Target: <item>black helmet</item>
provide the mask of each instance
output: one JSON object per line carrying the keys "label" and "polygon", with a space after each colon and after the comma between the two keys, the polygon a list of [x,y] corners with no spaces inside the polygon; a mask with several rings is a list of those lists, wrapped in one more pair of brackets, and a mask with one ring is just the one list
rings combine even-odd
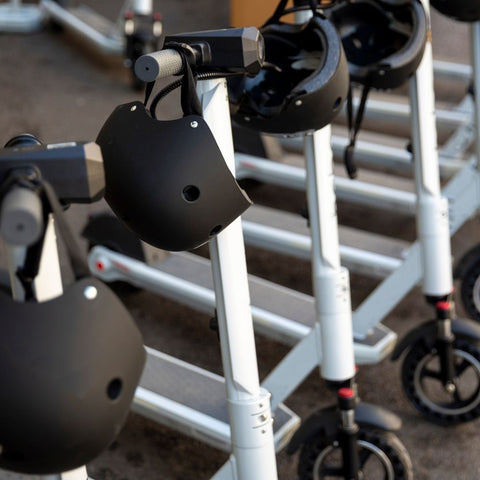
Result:
{"label": "black helmet", "polygon": [[106,285],[91,276],[75,282],[59,297],[42,303],[14,301],[0,292],[2,344],[0,351],[0,381],[2,385],[0,393],[0,443],[2,447],[0,468],[31,474],[49,474],[72,470],[93,460],[115,439],[124,423],[144,364],[145,355],[140,334],[126,309]]}
{"label": "black helmet", "polygon": [[156,120],[155,108],[165,89],[153,99],[149,113],[144,105],[138,101],[118,106],[106,121],[97,138],[97,143],[101,146],[104,163],[106,186],[105,198],[115,214],[135,233],[144,241],[154,246],[165,250],[176,251],[193,249],[205,243],[231,223],[251,205],[249,198],[239,186],[227,165],[211,131],[202,116],[201,106],[195,91],[193,74],[183,51],[178,48],[183,57],[185,71],[182,84],[182,107],[184,114],[182,118],[166,121]]}
{"label": "black helmet", "polygon": [[[62,208],[56,200],[54,207],[57,223],[64,237],[76,279],[61,296],[39,303],[33,300],[18,303],[0,291],[0,328],[1,332],[0,359],[0,443],[1,447],[0,468],[30,474],[52,474],[75,469],[93,460],[115,439],[125,421],[145,362],[145,351],[140,333],[127,310],[113,292],[102,282],[90,276],[86,262],[82,259],[74,236],[66,229],[61,217]],[[43,187],[52,204],[52,190],[46,183]],[[17,274],[22,281],[33,276]]]}
{"label": "black helmet", "polygon": [[329,124],[340,111],[347,94],[349,81],[347,64],[339,37],[332,24],[315,7],[317,2],[312,2],[313,16],[303,24],[289,24],[279,21],[285,12],[286,1],[282,0],[273,16],[260,28],[265,44],[265,62],[259,74],[252,78],[245,77],[229,79],[229,93],[232,113],[232,117],[238,124],[264,132],[278,134],[293,134],[320,129]]}
{"label": "black helmet", "polygon": [[428,20],[426,12],[421,0],[345,0],[337,3],[325,12],[339,32],[347,58],[351,81],[377,89],[388,89],[395,88],[403,84],[416,70],[422,58],[427,38]]}
{"label": "black helmet", "polygon": [[480,20],[480,2],[477,0],[431,0],[431,5],[441,13],[456,20],[466,22],[475,22]]}
{"label": "black helmet", "polygon": [[357,113],[354,119],[351,88],[347,97],[347,110],[349,133],[349,143],[345,149],[344,160],[347,171],[351,178],[356,178],[356,168],[353,158],[353,154],[357,135],[361,125],[369,89],[392,89],[401,86],[416,70],[421,61],[426,44],[429,25],[428,17],[421,0],[340,0],[325,12],[339,32],[348,62],[348,67],[352,84],[360,84],[363,89]]}

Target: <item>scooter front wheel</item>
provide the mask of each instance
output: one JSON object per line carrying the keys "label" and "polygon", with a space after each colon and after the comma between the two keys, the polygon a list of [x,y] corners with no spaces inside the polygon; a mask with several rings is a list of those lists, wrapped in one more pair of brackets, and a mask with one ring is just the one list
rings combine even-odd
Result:
{"label": "scooter front wheel", "polygon": [[[357,441],[359,457],[360,469],[358,478],[362,480],[413,480],[413,467],[407,451],[398,438],[392,433],[371,429],[361,426]],[[313,438],[303,445],[300,455],[298,469],[298,480],[317,480],[344,479],[344,473],[342,451],[338,441],[322,435]]]}
{"label": "scooter front wheel", "polygon": [[469,259],[468,266],[464,268],[461,280],[461,287],[460,289],[462,302],[469,316],[480,323],[480,258],[477,254],[474,258]]}
{"label": "scooter front wheel", "polygon": [[428,345],[423,341],[419,341],[412,346],[405,357],[402,367],[402,381],[405,392],[411,404],[429,420],[440,425],[454,425],[472,420],[480,416],[480,350],[477,345],[462,339],[455,339],[453,344],[454,378],[450,384],[445,385],[442,379],[441,365],[439,354],[436,348]]}

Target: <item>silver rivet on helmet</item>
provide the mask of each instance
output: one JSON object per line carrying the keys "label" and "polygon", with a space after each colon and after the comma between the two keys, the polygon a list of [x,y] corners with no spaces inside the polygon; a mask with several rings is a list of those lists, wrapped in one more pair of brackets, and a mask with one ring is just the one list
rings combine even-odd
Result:
{"label": "silver rivet on helmet", "polygon": [[197,128],[198,126],[198,122],[196,121],[192,121],[191,123],[190,121],[190,126],[193,128]]}
{"label": "silver rivet on helmet", "polygon": [[132,112],[136,110],[137,106],[135,105],[133,106],[132,106],[130,110],[132,111]]}
{"label": "silver rivet on helmet", "polygon": [[296,100],[295,103],[296,106],[301,106],[303,102],[301,101],[303,100],[298,99],[300,100]]}
{"label": "silver rivet on helmet", "polygon": [[84,295],[88,300],[92,300],[96,298],[98,293],[96,287],[92,286],[87,286],[84,291]]}

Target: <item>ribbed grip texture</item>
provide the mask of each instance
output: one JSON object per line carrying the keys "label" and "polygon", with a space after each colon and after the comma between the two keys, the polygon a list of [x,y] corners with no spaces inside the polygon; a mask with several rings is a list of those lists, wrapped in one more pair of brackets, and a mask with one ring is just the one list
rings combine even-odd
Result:
{"label": "ribbed grip texture", "polygon": [[180,55],[176,50],[166,49],[141,56],[136,62],[134,67],[135,73],[139,79],[145,82],[152,82],[157,79],[166,77],[180,73],[182,69],[182,60]]}

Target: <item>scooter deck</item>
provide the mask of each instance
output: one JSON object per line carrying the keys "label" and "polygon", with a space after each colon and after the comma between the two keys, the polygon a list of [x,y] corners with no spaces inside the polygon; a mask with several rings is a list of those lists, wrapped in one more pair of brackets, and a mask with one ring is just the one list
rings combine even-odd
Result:
{"label": "scooter deck", "polygon": [[[293,345],[306,336],[314,325],[316,320],[314,297],[302,293],[255,276],[248,275],[253,318],[255,329],[258,333],[288,345]],[[165,261],[155,264],[155,268],[178,279],[198,285],[210,291],[213,287],[210,263],[207,259],[190,253],[181,252],[171,254]],[[396,340],[396,334],[381,323],[370,329],[367,335],[355,339],[355,355],[357,364],[368,364],[377,363],[384,359],[391,351]],[[171,289],[166,290],[162,288],[161,282],[155,282],[155,290],[164,295],[174,300],[185,301],[175,296]],[[210,314],[214,314],[214,296],[210,305],[204,303],[203,312]],[[197,301],[196,308],[202,308]]]}
{"label": "scooter deck", "polygon": [[[132,410],[166,426],[172,427],[191,437],[201,440],[221,450],[231,451],[230,431],[224,378],[220,376],[171,356],[148,347],[147,362],[139,385],[137,389]],[[284,405],[280,405],[272,414],[276,449],[278,451],[285,447],[300,422],[299,417]]]}
{"label": "scooter deck", "polygon": [[[311,238],[306,219],[298,215],[268,207],[254,205],[242,215],[244,236],[246,244],[264,248],[306,260],[311,260]],[[401,240],[339,225],[340,252],[342,259],[342,264],[354,272],[364,274],[371,277],[383,278],[400,265],[410,244]]]}

